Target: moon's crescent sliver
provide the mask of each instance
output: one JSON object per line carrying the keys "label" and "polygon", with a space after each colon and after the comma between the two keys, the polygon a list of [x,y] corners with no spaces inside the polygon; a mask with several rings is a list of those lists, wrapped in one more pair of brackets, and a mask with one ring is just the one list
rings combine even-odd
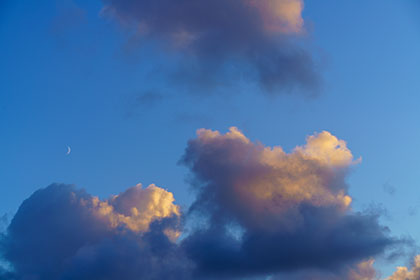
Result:
{"label": "moon's crescent sliver", "polygon": [[67,148],[66,156],[67,154],[68,156],[71,152],[71,149],[68,145]]}

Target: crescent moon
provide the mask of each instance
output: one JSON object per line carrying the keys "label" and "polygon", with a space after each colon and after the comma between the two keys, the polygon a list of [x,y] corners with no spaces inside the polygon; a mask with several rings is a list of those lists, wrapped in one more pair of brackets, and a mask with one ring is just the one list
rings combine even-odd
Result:
{"label": "crescent moon", "polygon": [[67,146],[67,150],[66,155],[69,155],[71,153],[71,149],[70,146]]}

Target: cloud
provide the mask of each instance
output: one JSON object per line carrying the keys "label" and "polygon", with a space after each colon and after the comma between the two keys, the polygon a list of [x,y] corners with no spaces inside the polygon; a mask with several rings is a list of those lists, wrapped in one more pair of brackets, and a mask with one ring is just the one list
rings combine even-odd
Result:
{"label": "cloud", "polygon": [[9,222],[8,214],[6,213],[0,216],[0,233],[4,231],[4,230],[7,226]]}
{"label": "cloud", "polygon": [[390,195],[394,195],[396,193],[396,189],[394,185],[393,185],[388,182],[387,181],[384,185],[383,183],[382,189],[383,187],[384,192]]}
{"label": "cloud", "polygon": [[397,267],[397,269],[395,273],[391,276],[385,279],[388,280],[416,280],[420,279],[420,255],[417,255],[414,260],[414,263],[410,271],[407,267]]}
{"label": "cloud", "polygon": [[5,279],[87,279],[188,279],[189,261],[182,254],[175,242],[180,229],[180,213],[171,193],[153,185],[143,189],[140,184],[106,200],[101,200],[69,185],[54,184],[36,192],[22,203],[1,241],[1,252],[4,258],[11,266],[13,270],[4,274]]}
{"label": "cloud", "polygon": [[269,280],[285,280],[283,279],[292,280],[378,280],[379,278],[375,269],[373,266],[374,262],[374,259],[368,259],[368,260],[360,262],[345,270],[340,273],[336,273],[327,271],[313,270],[284,274],[280,274],[273,277]]}
{"label": "cloud", "polygon": [[200,92],[220,86],[230,85],[233,81],[241,83],[255,83],[267,92],[273,93],[298,91],[313,94],[320,89],[320,79],[315,61],[304,46],[302,39],[306,32],[302,15],[304,5],[303,0],[215,0],[211,1],[203,0],[196,1],[184,0],[173,1],[169,0],[103,0],[104,6],[102,14],[115,18],[125,26],[132,26],[141,40],[153,41],[160,45],[160,51],[175,57],[182,56],[177,62],[177,70],[171,76],[174,83]]}
{"label": "cloud", "polygon": [[149,91],[144,92],[139,96],[136,99],[136,105],[144,107],[149,107],[154,106],[158,103],[162,101],[163,97],[163,95],[157,92],[149,90]]}
{"label": "cloud", "polygon": [[[334,276],[329,277],[328,275],[323,274],[319,274],[319,272],[304,274],[302,278],[299,276],[296,278],[288,276],[287,280],[304,280],[302,279],[311,280],[374,280],[378,280],[379,276],[374,267],[374,259],[371,258],[356,265],[356,267],[348,271],[347,275],[344,275],[337,278]],[[403,266],[397,267],[396,270],[390,277],[384,278],[386,280],[416,280],[420,279],[420,255],[418,255],[414,258],[414,262],[411,269]]]}
{"label": "cloud", "polygon": [[291,153],[287,153],[280,147],[266,147],[259,143],[253,143],[235,127],[225,134],[205,129],[198,130],[198,138],[190,140],[181,162],[190,168],[192,176],[191,180],[197,193],[197,198],[191,207],[190,214],[207,219],[205,226],[200,226],[182,242],[188,256],[196,262],[198,275],[210,275],[220,277],[247,276],[312,269],[316,269],[342,275],[343,271],[347,271],[358,263],[382,252],[388,247],[399,242],[389,236],[389,230],[378,223],[378,215],[353,211],[345,180],[350,167],[357,163],[345,142],[325,131],[307,138],[306,145],[296,147]]}
{"label": "cloud", "polygon": [[349,280],[369,280],[378,279],[376,271],[373,266],[374,260],[375,259],[369,259],[369,260],[359,263],[355,269],[350,270],[349,274],[348,276]]}
{"label": "cloud", "polygon": [[[110,280],[161,279],[204,279],[272,277],[271,279],[306,280],[376,280],[372,258],[403,242],[390,236],[389,230],[378,223],[379,213],[355,212],[352,208],[346,179],[349,169],[361,160],[355,160],[346,142],[325,131],[308,137],[305,145],[297,147],[289,154],[280,147],[269,147],[253,142],[234,126],[227,134],[200,128],[197,138],[190,140],[181,161],[191,169],[191,184],[196,192],[196,199],[185,215],[176,204],[172,193],[152,184],[145,188],[139,184],[107,199],[101,199],[71,185],[54,184],[37,191],[22,203],[5,232],[0,237],[0,278],[5,280],[106,279]],[[417,277],[416,265],[412,271],[400,267],[395,275]],[[184,231],[184,222],[189,226]]]}

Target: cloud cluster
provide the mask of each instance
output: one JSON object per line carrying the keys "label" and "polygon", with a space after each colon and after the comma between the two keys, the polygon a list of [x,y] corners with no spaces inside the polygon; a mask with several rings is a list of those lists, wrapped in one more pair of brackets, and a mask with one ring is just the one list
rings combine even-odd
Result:
{"label": "cloud cluster", "polygon": [[179,231],[179,207],[173,204],[174,200],[172,194],[158,187],[152,185],[144,189],[138,185],[108,200],[101,200],[71,186],[54,184],[36,192],[21,205],[1,242],[1,253],[13,268],[13,272],[4,273],[3,279],[32,279],[36,280],[71,279],[180,279],[187,278],[189,261],[183,258],[178,246],[173,242]]}
{"label": "cloud cluster", "polygon": [[379,225],[377,216],[352,211],[345,181],[346,174],[355,161],[345,142],[325,131],[308,137],[306,145],[295,148],[291,153],[287,153],[280,147],[266,147],[259,143],[253,143],[236,128],[232,128],[226,134],[204,129],[198,131],[198,137],[190,141],[182,161],[186,165],[191,169],[193,184],[197,192],[197,198],[191,208],[191,214],[195,214],[208,220],[207,226],[200,227],[183,241],[187,254],[197,263],[197,271],[200,275],[227,276],[247,276],[297,270],[314,269],[330,271],[339,274],[352,268],[359,262],[381,252],[396,241],[389,237],[388,229]]}
{"label": "cloud cluster", "polygon": [[156,42],[162,46],[160,50],[169,53],[175,52],[184,55],[173,80],[184,85],[198,84],[197,90],[203,91],[207,87],[214,87],[221,84],[228,84],[233,79],[237,79],[255,82],[265,90],[273,93],[295,91],[314,93],[318,90],[320,81],[313,58],[297,40],[305,33],[302,13],[304,6],[303,0],[198,0],[194,1],[188,0],[103,0],[104,6],[103,13],[118,19],[124,25],[133,26],[141,38]]}
{"label": "cloud cluster", "polygon": [[[388,229],[378,224],[378,216],[353,211],[345,180],[349,170],[356,162],[346,143],[325,131],[308,137],[305,145],[297,147],[289,154],[280,147],[269,147],[253,142],[235,127],[225,134],[205,129],[198,130],[198,136],[189,142],[181,162],[190,168],[192,185],[196,192],[196,199],[187,213],[182,213],[180,207],[175,204],[173,194],[152,184],[145,189],[139,184],[115,196],[102,200],[70,185],[54,184],[37,191],[24,201],[0,240],[0,254],[11,270],[0,269],[0,278],[8,280],[54,280],[87,279],[127,280],[142,279],[239,279],[271,276],[271,279],[308,280],[372,280],[376,278],[372,257],[379,255],[386,249],[401,242],[389,236]],[[418,279],[418,258],[412,271],[401,267],[389,280]],[[186,219],[188,227],[187,231],[182,227]]]}

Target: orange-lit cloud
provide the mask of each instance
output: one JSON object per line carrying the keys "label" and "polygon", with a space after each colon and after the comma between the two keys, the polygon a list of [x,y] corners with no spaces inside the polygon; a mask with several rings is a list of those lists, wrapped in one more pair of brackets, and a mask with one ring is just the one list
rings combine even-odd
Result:
{"label": "orange-lit cloud", "polygon": [[374,267],[373,268],[374,261],[375,260],[371,258],[371,259],[362,262],[358,264],[357,264],[356,268],[350,270],[349,274],[348,275],[348,280],[373,280],[378,279],[376,271]]}
{"label": "orange-lit cloud", "polygon": [[[354,268],[350,269],[346,277],[342,277],[343,279],[348,280],[377,280],[381,279],[388,280],[420,280],[420,255],[418,255],[414,258],[414,262],[411,268],[409,268],[402,266],[397,267],[395,272],[390,276],[385,278],[379,277],[377,272],[373,265],[375,260],[372,258],[366,261],[364,261],[358,264]],[[316,278],[316,277],[312,280],[321,280],[326,278]],[[339,280],[339,278],[335,279],[330,280]],[[331,278],[327,278],[328,280]]]}
{"label": "orange-lit cloud", "polygon": [[[220,173],[228,172],[232,164],[240,170],[234,171],[228,179],[229,185],[225,188],[230,188],[237,198],[237,212],[246,213],[255,218],[255,223],[264,223],[266,227],[272,224],[252,213],[272,216],[278,223],[283,218],[288,220],[294,217],[293,224],[299,219],[299,214],[295,212],[297,206],[301,204],[310,205],[317,207],[336,207],[345,211],[349,206],[352,199],[347,193],[347,187],[343,180],[346,169],[354,163],[352,154],[344,141],[339,140],[328,132],[324,132],[308,137],[306,145],[296,147],[292,153],[285,153],[281,147],[264,147],[260,144],[254,144],[236,128],[232,127],[224,136],[217,131],[201,129],[197,133],[197,139],[190,143],[192,149],[202,149],[203,154],[199,155],[208,160],[208,169]],[[220,150],[221,154],[209,154]],[[219,180],[216,174],[212,179]],[[214,182],[218,184],[225,184],[222,182]]]}
{"label": "orange-lit cloud", "polygon": [[[97,197],[93,197],[90,202],[91,209],[98,218],[106,220],[112,228],[124,227],[135,232],[144,232],[148,230],[151,223],[156,220],[173,216],[179,216],[180,212],[179,207],[174,204],[174,199],[173,194],[163,189],[158,187],[153,184],[143,189],[141,183],[135,186],[118,195],[113,196],[109,200],[101,201]],[[88,204],[88,202],[83,200],[80,202]]]}
{"label": "orange-lit cloud", "polygon": [[259,10],[262,15],[264,26],[267,30],[271,32],[290,33],[300,33],[303,29],[304,21],[302,17],[302,13],[304,6],[303,0],[250,0],[250,4],[254,6]]}
{"label": "orange-lit cloud", "polygon": [[397,267],[397,269],[395,273],[391,276],[385,279],[388,280],[416,280],[420,279],[420,255],[417,255],[414,260],[414,263],[411,269],[408,268],[403,266]]}
{"label": "orange-lit cloud", "polygon": [[328,279],[344,279],[350,275],[353,279],[370,271],[371,261],[363,263],[364,260],[381,253],[389,246],[399,241],[389,237],[387,228],[381,226],[378,222],[378,216],[367,213],[355,212],[351,209],[351,198],[348,193],[346,177],[350,168],[361,160],[355,160],[346,142],[325,131],[307,137],[306,144],[298,146],[288,153],[279,146],[267,147],[260,143],[252,141],[235,127],[231,127],[225,135],[217,131],[202,129],[198,130],[196,138],[189,141],[188,146],[181,162],[190,168],[197,197],[189,211],[207,219],[207,223],[188,236],[183,242],[187,252],[197,263],[198,269],[202,274],[220,277],[231,273],[244,277],[264,272],[268,273],[309,270],[321,271],[321,275],[330,275]]}

